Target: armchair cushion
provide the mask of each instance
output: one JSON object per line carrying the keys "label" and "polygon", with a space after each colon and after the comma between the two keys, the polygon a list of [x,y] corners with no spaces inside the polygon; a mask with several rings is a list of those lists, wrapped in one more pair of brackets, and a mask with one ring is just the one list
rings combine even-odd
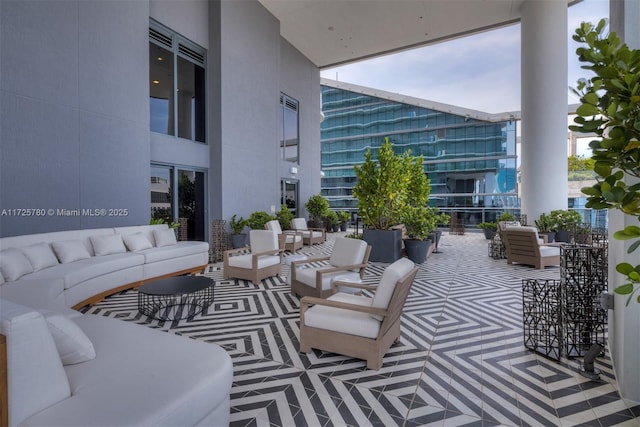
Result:
{"label": "armchair cushion", "polygon": [[[320,304],[316,304],[305,312],[305,325],[311,327],[365,337],[375,339],[378,334],[380,326],[380,322],[367,313],[359,312],[340,308],[324,306]],[[371,307],[372,298],[339,292],[327,298],[327,300],[340,302],[362,306]]]}
{"label": "armchair cushion", "polygon": [[307,224],[305,218],[294,218],[291,222],[292,228],[299,231],[308,230]]}
{"label": "armchair cushion", "polygon": [[259,253],[271,251],[277,251],[279,247],[278,237],[276,232],[269,230],[250,230],[250,244],[252,253]]}
{"label": "armchair cushion", "polygon": [[[339,271],[322,274],[322,285],[321,287],[323,291],[328,290],[332,288],[332,282],[338,278],[345,281],[350,280],[356,282],[360,280],[360,276],[358,272],[341,270]],[[331,268],[331,266],[320,266],[318,267],[313,267],[303,268],[296,271],[296,280],[297,280],[311,287],[316,288],[316,272]]]}
{"label": "armchair cushion", "polygon": [[268,221],[265,225],[266,229],[272,231],[276,232],[278,234],[282,234],[282,230],[280,224],[278,220],[270,220],[272,221]]}
{"label": "armchair cushion", "polygon": [[[228,264],[229,266],[247,269],[252,269],[252,264],[253,254],[243,254],[245,255],[240,255],[229,257]],[[257,265],[258,269],[278,264],[281,262],[279,256],[275,255],[266,255],[264,256],[259,256]]]}
{"label": "armchair cushion", "polygon": [[[414,267],[414,263],[407,258],[400,258],[385,269],[375,293],[371,306],[378,308],[387,309],[395,290],[396,283],[404,276],[410,272]],[[382,321],[382,316],[376,315],[370,315],[378,320]]]}
{"label": "armchair cushion", "polygon": [[359,239],[345,238],[336,238],[329,262],[332,266],[340,267],[358,264],[362,263],[365,253],[368,244],[364,241]]}

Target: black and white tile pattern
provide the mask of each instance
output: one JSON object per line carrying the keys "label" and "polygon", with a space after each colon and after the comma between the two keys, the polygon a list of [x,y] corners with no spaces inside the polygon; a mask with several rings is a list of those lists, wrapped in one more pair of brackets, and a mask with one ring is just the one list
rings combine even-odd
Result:
{"label": "black and white tile pattern", "polygon": [[[117,318],[224,346],[234,360],[234,380],[231,398],[231,418],[233,426],[509,426],[640,426],[640,407],[624,401],[619,396],[610,361],[607,357],[597,359],[596,366],[603,371],[599,381],[590,380],[578,374],[579,360],[552,361],[529,351],[523,347],[521,279],[559,279],[559,267],[548,267],[543,271],[524,266],[507,265],[505,260],[493,260],[487,256],[487,242],[481,234],[451,235],[444,232],[437,252],[421,266],[404,310],[402,340],[388,352],[380,371],[367,370],[364,361],[318,351],[305,355],[298,352],[299,300],[291,295],[285,281],[288,269],[283,265],[283,276],[266,279],[257,287],[246,281],[222,279],[221,265],[211,265],[204,274],[216,280],[215,302],[206,313],[187,320],[160,322],[138,314],[136,291],[128,291],[111,297],[84,311]],[[364,281],[375,282],[386,265],[370,263]],[[331,245],[331,239],[326,244],[303,248],[298,253],[314,255],[329,252]]]}

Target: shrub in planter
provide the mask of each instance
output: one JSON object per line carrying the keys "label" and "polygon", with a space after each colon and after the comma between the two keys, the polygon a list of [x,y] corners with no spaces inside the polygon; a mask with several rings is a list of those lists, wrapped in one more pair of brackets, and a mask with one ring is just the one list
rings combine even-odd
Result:
{"label": "shrub in planter", "polygon": [[264,211],[256,211],[251,213],[247,220],[247,226],[252,229],[256,229],[261,230],[265,229],[265,224],[275,218],[273,216]]}
{"label": "shrub in planter", "polygon": [[284,203],[276,214],[276,218],[279,222],[280,226],[282,230],[286,230],[290,229],[292,219],[294,218],[294,215]]}
{"label": "shrub in planter", "polygon": [[310,221],[312,221],[311,227],[315,227],[322,228],[323,217],[329,209],[329,203],[327,199],[320,194],[312,195],[305,204],[305,207],[310,217]]}
{"label": "shrub in planter", "polygon": [[553,225],[552,227],[556,232],[555,240],[558,242],[567,242],[570,240],[569,236],[569,232],[573,230],[576,226],[582,222],[582,217],[577,211],[569,210],[552,210],[549,215],[549,218]]}
{"label": "shrub in planter", "polygon": [[348,223],[351,217],[351,216],[350,212],[346,211],[339,211],[337,213],[338,215],[338,219],[341,231],[347,231],[347,229]]}
{"label": "shrub in planter", "polygon": [[490,240],[494,237],[497,230],[497,224],[494,222],[482,222],[477,225],[478,228],[483,230],[485,238],[488,240]]}
{"label": "shrub in planter", "polygon": [[409,151],[399,155],[394,154],[391,142],[387,136],[377,152],[377,159],[373,160],[373,153],[369,149],[365,154],[365,161],[361,164],[353,167],[358,180],[353,189],[352,193],[358,201],[359,216],[363,219],[365,226],[363,237],[372,247],[370,260],[374,262],[393,262],[401,257],[401,231],[390,229],[401,222],[404,210],[409,206],[427,206],[430,189],[430,183],[422,167],[422,157],[412,157]]}
{"label": "shrub in planter", "polygon": [[230,220],[230,227],[232,232],[231,237],[231,243],[233,248],[238,248],[246,246],[246,233],[242,233],[247,224],[247,220],[242,217],[236,219],[237,215],[235,213]]}

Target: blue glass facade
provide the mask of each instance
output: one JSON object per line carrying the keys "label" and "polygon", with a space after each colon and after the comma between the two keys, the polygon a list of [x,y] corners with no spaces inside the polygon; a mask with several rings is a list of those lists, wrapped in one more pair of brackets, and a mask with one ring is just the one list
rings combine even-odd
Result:
{"label": "blue glass facade", "polygon": [[493,219],[495,215],[506,210],[519,212],[519,200],[517,194],[516,121],[491,122],[474,118],[469,115],[434,110],[406,103],[322,85],[322,108],[325,118],[321,125],[321,166],[324,173],[321,186],[322,194],[329,199],[332,209],[357,211],[357,202],[350,193],[356,180],[353,166],[363,162],[366,150],[370,148],[374,151],[381,145],[385,136],[389,138],[397,152],[411,150],[411,154],[424,156],[423,167],[431,182],[432,189],[430,203],[445,210],[455,210],[464,213],[467,225]]}

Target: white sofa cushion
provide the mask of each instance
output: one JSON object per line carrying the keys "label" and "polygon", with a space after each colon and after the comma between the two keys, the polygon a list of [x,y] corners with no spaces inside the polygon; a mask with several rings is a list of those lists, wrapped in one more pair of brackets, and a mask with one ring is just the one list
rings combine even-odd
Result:
{"label": "white sofa cushion", "polygon": [[[226,405],[225,413],[229,414],[229,394],[233,373],[231,359],[225,350],[214,344],[194,340],[120,320],[94,315],[84,315],[74,320],[92,341],[98,356],[89,362],[65,366],[73,396],[27,419],[26,425],[51,425],[53,419],[58,426],[82,425],[87,426],[178,426],[195,425],[214,408]],[[228,425],[228,419],[221,418],[212,425]]]}
{"label": "white sofa cushion", "polygon": [[267,230],[273,231],[277,233],[278,234],[282,234],[282,230],[280,224],[278,220],[270,220],[272,221],[268,221],[265,225]]}
{"label": "white sofa cushion", "polygon": [[[377,337],[381,323],[366,313],[319,305],[314,305],[305,312],[304,317],[305,325],[312,327],[365,337],[373,339]],[[342,302],[364,306],[371,306],[372,299],[368,297],[339,292],[327,298],[329,300]]]}
{"label": "white sofa cushion", "polygon": [[[33,273],[24,277],[30,279],[63,278],[65,289],[69,289],[77,285],[99,276],[111,275],[121,270],[123,270],[144,264],[144,258],[141,254],[130,253],[108,255],[97,257],[93,257],[76,261],[71,263],[62,264]],[[126,283],[113,283],[113,287],[124,284]]]}
{"label": "white sofa cushion", "polygon": [[10,248],[0,252],[0,271],[6,281],[14,281],[26,274],[33,272],[33,267],[23,252],[15,248]]}
{"label": "white sofa cushion", "polygon": [[291,225],[294,230],[303,231],[308,230],[307,222],[306,222],[305,218],[295,218],[291,220]]}
{"label": "white sofa cushion", "polygon": [[336,238],[329,261],[333,266],[341,267],[345,266],[358,264],[362,263],[366,251],[367,243],[361,239],[345,238]]}
{"label": "white sofa cushion", "polygon": [[33,267],[33,271],[38,271],[58,264],[59,262],[50,245],[43,242],[38,244],[28,246],[21,248],[22,251]]}
{"label": "white sofa cushion", "polygon": [[[407,258],[401,258],[394,262],[387,267],[385,269],[376,290],[371,306],[377,308],[387,309],[393,295],[397,281],[399,280],[413,269],[415,264]],[[382,320],[384,318],[379,315],[371,315],[378,320]]]}
{"label": "white sofa cushion", "polygon": [[129,251],[136,252],[152,248],[153,246],[146,236],[141,232],[122,236],[123,241]]}
{"label": "white sofa cushion", "polygon": [[90,238],[94,251],[95,256],[100,256],[116,254],[121,253],[125,253],[127,250],[125,246],[121,235],[117,234],[111,235],[105,235],[91,236]]}
{"label": "white sofa cushion", "polygon": [[0,298],[0,332],[7,337],[8,388],[9,418],[9,425],[20,425],[26,418],[68,398],[71,394],[69,382],[56,348],[55,343],[44,318],[40,313],[30,308]]}
{"label": "white sofa cushion", "polygon": [[174,260],[175,258],[198,254],[205,252],[208,253],[209,247],[208,243],[196,241],[182,241],[174,245],[156,248],[152,248],[138,252],[140,254],[144,256],[144,262],[147,264],[161,261]]}
{"label": "white sofa cushion", "polygon": [[540,255],[542,257],[550,257],[559,256],[560,254],[560,247],[548,246],[544,245],[539,247]]}
{"label": "white sofa cushion", "polygon": [[75,322],[70,318],[62,314],[51,311],[41,311],[45,318],[54,341],[59,355],[63,365],[68,365],[85,362],[94,359],[96,356],[95,350],[91,341]]}
{"label": "white sofa cushion", "polygon": [[154,237],[156,245],[156,247],[161,247],[175,245],[177,242],[175,233],[173,229],[155,229],[153,233],[154,233]]}
{"label": "white sofa cushion", "polygon": [[91,255],[81,240],[69,240],[65,241],[52,242],[51,245],[59,261],[64,264],[84,259],[90,258]]}

